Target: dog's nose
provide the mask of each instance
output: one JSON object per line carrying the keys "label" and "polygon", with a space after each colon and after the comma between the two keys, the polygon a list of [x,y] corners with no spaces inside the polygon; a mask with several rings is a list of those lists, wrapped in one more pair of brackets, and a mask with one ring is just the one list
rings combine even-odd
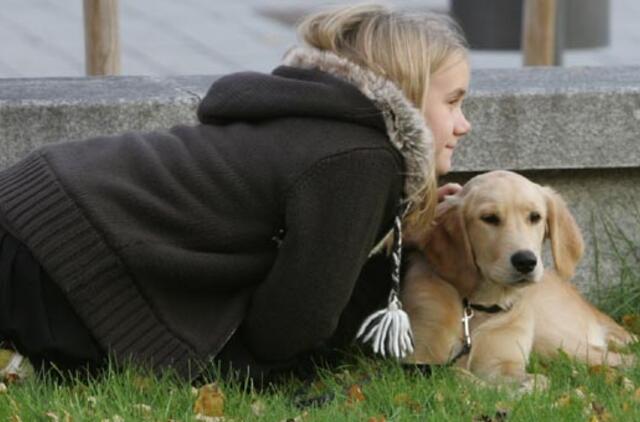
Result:
{"label": "dog's nose", "polygon": [[530,273],[535,267],[537,263],[537,259],[535,254],[528,250],[522,250],[513,254],[511,258],[511,262],[518,272],[525,274]]}

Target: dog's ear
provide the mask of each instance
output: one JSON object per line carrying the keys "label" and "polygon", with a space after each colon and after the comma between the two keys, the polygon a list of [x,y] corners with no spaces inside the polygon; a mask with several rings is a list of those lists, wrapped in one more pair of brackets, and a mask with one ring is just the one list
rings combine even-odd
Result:
{"label": "dog's ear", "polygon": [[552,252],[556,269],[561,278],[568,280],[573,276],[576,267],[583,253],[584,245],[580,230],[569,210],[565,202],[560,195],[550,188],[544,186],[543,190],[546,198],[547,210],[547,235],[550,240]]}
{"label": "dog's ear", "polygon": [[421,246],[433,271],[456,288],[462,297],[468,296],[476,287],[479,281],[480,274],[475,263],[463,216],[460,198],[452,198],[439,206],[433,228],[429,233]]}

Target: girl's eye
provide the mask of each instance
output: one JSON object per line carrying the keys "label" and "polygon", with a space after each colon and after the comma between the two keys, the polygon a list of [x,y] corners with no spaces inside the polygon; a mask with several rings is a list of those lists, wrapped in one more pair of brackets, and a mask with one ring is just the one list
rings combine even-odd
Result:
{"label": "girl's eye", "polygon": [[484,222],[491,225],[495,225],[496,226],[500,224],[500,219],[497,214],[487,214],[481,216],[480,219]]}
{"label": "girl's eye", "polygon": [[537,212],[533,211],[535,212],[531,212],[529,216],[529,221],[534,224],[539,222],[541,219],[541,215]]}

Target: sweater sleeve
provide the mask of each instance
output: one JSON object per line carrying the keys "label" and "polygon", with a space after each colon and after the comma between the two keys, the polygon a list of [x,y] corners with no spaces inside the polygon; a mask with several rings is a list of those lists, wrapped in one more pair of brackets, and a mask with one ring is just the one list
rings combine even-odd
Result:
{"label": "sweater sleeve", "polygon": [[286,212],[286,233],[281,245],[278,256],[268,276],[255,292],[243,327],[244,340],[253,355],[262,361],[276,361],[289,359],[300,353],[314,349],[329,338],[336,329],[341,313],[348,303],[360,272],[378,238],[390,229],[403,186],[399,164],[391,152],[381,148],[356,151],[328,158],[316,164],[294,184],[287,197]]}

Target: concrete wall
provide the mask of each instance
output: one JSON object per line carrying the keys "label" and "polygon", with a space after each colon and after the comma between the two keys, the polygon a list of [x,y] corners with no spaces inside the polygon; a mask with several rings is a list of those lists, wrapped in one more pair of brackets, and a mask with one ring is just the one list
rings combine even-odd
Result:
{"label": "concrete wall", "polygon": [[[453,173],[446,178],[463,182],[477,173],[495,169],[513,169],[542,184],[551,185],[565,197],[584,232],[588,247],[576,281],[583,289],[597,281],[615,284],[623,268],[632,267],[639,273],[640,253],[640,67],[620,68],[583,68],[484,70],[473,72],[470,96],[465,106],[468,117],[473,122],[473,131],[462,143],[456,154]],[[5,167],[40,145],[51,142],[79,140],[94,135],[121,132],[127,130],[152,130],[195,121],[194,109],[216,76],[167,77],[137,77],[32,79],[0,79],[0,167]],[[620,234],[603,222],[603,218],[621,228]]]}

